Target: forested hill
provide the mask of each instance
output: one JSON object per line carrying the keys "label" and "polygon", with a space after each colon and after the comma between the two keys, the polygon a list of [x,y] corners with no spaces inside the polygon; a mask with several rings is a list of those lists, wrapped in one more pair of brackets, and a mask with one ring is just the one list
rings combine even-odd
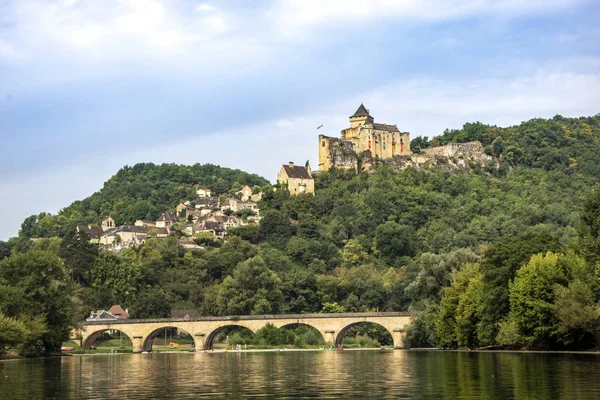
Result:
{"label": "forested hill", "polygon": [[74,202],[56,215],[43,213],[29,217],[22,225],[20,236],[27,237],[43,237],[62,236],[77,224],[92,224],[99,225],[102,219],[111,216],[117,224],[132,223],[139,219],[154,220],[167,210],[173,210],[179,202],[195,198],[195,185],[212,189],[218,195],[227,194],[243,185],[247,185],[251,187],[269,185],[267,180],[255,174],[208,164],[196,164],[191,166],[172,164],[156,165],[152,163],[140,163],[131,167],[125,166],[106,182],[101,190],[83,200]]}
{"label": "forested hill", "polygon": [[[10,241],[12,256],[0,242],[0,263],[0,313],[28,321],[53,307],[39,308],[33,295],[51,283],[38,283],[34,278],[51,267],[60,282],[75,274],[80,277],[75,289],[63,290],[64,294],[77,294],[85,311],[121,304],[134,317],[164,317],[173,309],[197,309],[202,315],[229,315],[320,312],[411,310],[414,318],[407,339],[414,346],[534,348],[551,349],[600,347],[600,190],[595,190],[600,178],[600,116],[585,118],[535,119],[507,129],[471,123],[432,139],[416,138],[414,147],[480,139],[499,164],[465,173],[379,167],[374,173],[334,170],[316,174],[315,195],[290,196],[287,191],[265,186],[260,206],[261,224],[230,229],[228,241],[206,242],[204,249],[184,250],[174,238],[148,239],[143,245],[126,249],[118,254],[100,251],[92,245],[54,238],[32,242],[23,238]],[[56,218],[97,223],[99,217],[109,214],[122,220],[154,216],[177,203],[197,182],[223,193],[238,184],[262,185],[267,182],[258,177],[212,166],[187,167],[144,164],[122,170],[98,193],[67,208]],[[75,314],[74,310],[61,321],[68,325]],[[31,285],[19,293],[21,281]],[[65,301],[54,307],[66,312]],[[44,300],[51,305],[62,296]],[[34,229],[46,229],[41,220]],[[60,220],[48,219],[65,227]]]}
{"label": "forested hill", "polygon": [[444,145],[449,143],[479,141],[484,145],[486,153],[492,155],[500,161],[504,169],[513,166],[523,166],[548,170],[559,170],[567,174],[578,173],[591,177],[600,175],[600,137],[598,133],[600,126],[600,113],[593,117],[567,118],[558,115],[551,119],[533,119],[512,127],[502,128],[483,124],[479,122],[465,124],[462,129],[447,130],[441,135],[434,138],[430,142],[427,138],[417,137],[411,143],[411,147],[415,149]]}

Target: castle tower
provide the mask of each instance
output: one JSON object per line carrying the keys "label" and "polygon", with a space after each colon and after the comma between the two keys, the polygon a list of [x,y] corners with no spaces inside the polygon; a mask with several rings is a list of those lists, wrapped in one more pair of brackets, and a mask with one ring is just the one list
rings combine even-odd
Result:
{"label": "castle tower", "polygon": [[113,219],[109,216],[109,217],[102,221],[101,227],[104,232],[115,227],[115,223]]}
{"label": "castle tower", "polygon": [[362,102],[361,104],[354,114],[350,118],[351,128],[356,128],[365,124],[366,123],[373,123],[374,121],[373,117],[370,116],[368,109],[367,110]]}

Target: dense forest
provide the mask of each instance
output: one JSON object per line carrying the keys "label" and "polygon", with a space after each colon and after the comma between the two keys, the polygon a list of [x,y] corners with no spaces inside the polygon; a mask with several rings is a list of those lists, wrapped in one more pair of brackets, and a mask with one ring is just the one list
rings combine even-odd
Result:
{"label": "dense forest", "polygon": [[[506,129],[475,122],[433,138],[417,137],[411,145],[415,149],[455,142],[481,141],[492,158],[490,168],[460,174],[411,168],[400,171],[381,166],[375,173],[333,170],[316,174],[316,195],[290,196],[286,190],[277,190],[260,177],[213,166],[139,165],[124,168],[99,192],[62,210],[56,217],[43,214],[26,219],[18,237],[0,245],[0,317],[8,327],[0,333],[0,346],[20,345],[26,354],[56,349],[65,329],[91,310],[122,304],[135,317],[165,317],[173,309],[196,309],[204,315],[411,310],[414,319],[406,338],[412,346],[560,349],[598,348],[600,327],[600,189],[595,189],[600,175],[600,115],[595,117],[536,119]],[[145,244],[115,254],[100,250],[70,228],[80,222],[97,223],[108,212],[119,222],[155,216],[186,198],[197,182],[224,194],[244,184],[260,187],[264,194],[260,204],[261,225],[230,229],[228,241],[207,241],[204,249],[184,250],[174,238],[147,240]],[[34,236],[48,239],[29,241]]]}

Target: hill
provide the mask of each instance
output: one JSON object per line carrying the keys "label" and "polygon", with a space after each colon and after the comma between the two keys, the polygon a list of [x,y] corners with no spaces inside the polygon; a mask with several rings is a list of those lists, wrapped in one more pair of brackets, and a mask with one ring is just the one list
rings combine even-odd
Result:
{"label": "hill", "polygon": [[[507,129],[475,123],[434,138],[414,138],[413,148],[479,141],[497,165],[461,173],[430,169],[380,167],[373,173],[333,169],[316,175],[315,195],[290,196],[287,191],[263,187],[260,228],[231,229],[228,242],[215,241],[201,250],[183,250],[174,238],[148,239],[145,244],[116,254],[105,252],[85,258],[91,251],[70,242],[51,239],[18,245],[13,240],[13,252],[52,252],[60,254],[66,266],[76,265],[84,278],[77,293],[87,311],[118,303],[131,309],[132,315],[166,316],[171,308],[196,309],[205,315],[218,315],[386,310],[411,310],[416,317],[407,338],[414,345],[461,347],[501,346],[550,349],[598,347],[600,282],[597,266],[600,255],[600,192],[594,189],[600,175],[600,116],[580,118],[535,119]],[[109,213],[122,221],[159,213],[176,204],[198,182],[223,194],[238,184],[265,185],[265,179],[213,166],[140,165],[123,169],[99,192],[84,201],[73,203],[53,219],[64,229],[77,221],[94,222]],[[45,226],[46,216],[31,224],[34,230]],[[16,263],[11,256],[0,263],[0,283],[2,266]]]}
{"label": "hill", "polygon": [[74,202],[54,215],[43,213],[28,217],[22,225],[19,236],[26,238],[64,236],[69,229],[73,229],[78,224],[92,224],[99,225],[103,218],[111,216],[117,225],[142,219],[155,220],[165,211],[174,209],[179,202],[195,198],[195,185],[211,188],[218,195],[226,194],[244,184],[251,187],[269,185],[267,180],[255,174],[208,164],[204,165],[198,164],[190,166],[171,164],[156,165],[152,163],[140,163],[131,167],[125,166],[106,182],[101,190],[82,200]]}

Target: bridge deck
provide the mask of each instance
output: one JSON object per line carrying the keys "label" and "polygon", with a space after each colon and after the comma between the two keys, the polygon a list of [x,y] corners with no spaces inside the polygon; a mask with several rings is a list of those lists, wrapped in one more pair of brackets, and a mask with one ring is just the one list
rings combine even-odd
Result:
{"label": "bridge deck", "polygon": [[154,322],[183,322],[214,321],[267,320],[290,319],[294,319],[303,320],[307,319],[336,318],[361,318],[384,317],[389,317],[410,316],[411,312],[368,312],[364,313],[332,313],[310,314],[288,314],[266,315],[230,316],[209,316],[185,319],[183,318],[166,318],[144,319],[126,319],[104,320],[84,321],[83,324],[87,326],[100,325],[153,323]]}

